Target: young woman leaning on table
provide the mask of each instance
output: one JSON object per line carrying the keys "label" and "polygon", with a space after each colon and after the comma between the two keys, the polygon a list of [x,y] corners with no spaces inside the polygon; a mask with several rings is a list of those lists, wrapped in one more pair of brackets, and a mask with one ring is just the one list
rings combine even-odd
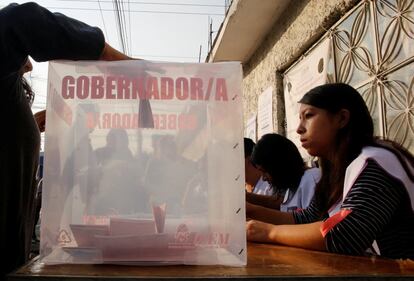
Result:
{"label": "young woman leaning on table", "polygon": [[303,146],[311,156],[319,156],[322,172],[322,177],[316,188],[315,196],[308,208],[291,213],[281,212],[246,203],[247,217],[254,219],[247,222],[247,236],[250,241],[275,243],[316,250],[353,255],[361,255],[372,253],[391,258],[414,258],[414,158],[410,153],[394,142],[376,139],[373,135],[373,122],[365,103],[360,94],[351,86],[344,84],[328,84],[311,89],[300,101],[300,122],[297,130]]}
{"label": "young woman leaning on table", "polygon": [[308,207],[314,195],[315,187],[320,178],[320,169],[316,168],[308,168],[305,164],[301,155],[296,145],[284,136],[272,133],[263,135],[254,147],[249,158],[251,165],[261,173],[261,178],[270,185],[274,193],[272,196],[250,193],[246,192],[246,201],[253,204],[282,211],[293,211]]}
{"label": "young woman leaning on table", "polygon": [[43,132],[45,123],[45,112],[40,112],[34,117],[30,108],[34,95],[23,76],[24,73],[33,70],[28,55],[38,61],[46,61],[56,59],[79,60],[124,60],[130,58],[114,49],[105,43],[103,33],[99,28],[93,27],[59,13],[53,13],[35,3],[20,4],[11,4],[0,10],[0,90],[2,101],[0,105],[0,118],[2,122],[4,134],[0,139],[0,252],[5,258],[0,267],[0,281],[9,272],[26,262],[29,256],[35,216],[35,208],[34,203],[36,187],[36,181],[35,177],[38,165],[40,140],[39,128]]}

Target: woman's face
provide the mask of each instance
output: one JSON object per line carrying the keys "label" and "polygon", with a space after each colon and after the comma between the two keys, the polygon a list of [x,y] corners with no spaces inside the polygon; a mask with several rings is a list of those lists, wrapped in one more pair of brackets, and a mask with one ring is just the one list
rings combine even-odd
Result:
{"label": "woman's face", "polygon": [[299,114],[300,122],[296,132],[300,135],[300,139],[303,148],[305,148],[310,155],[322,157],[328,159],[332,159],[336,146],[336,138],[338,130],[346,124],[341,116],[343,114],[332,114],[325,110],[309,105],[301,104]]}

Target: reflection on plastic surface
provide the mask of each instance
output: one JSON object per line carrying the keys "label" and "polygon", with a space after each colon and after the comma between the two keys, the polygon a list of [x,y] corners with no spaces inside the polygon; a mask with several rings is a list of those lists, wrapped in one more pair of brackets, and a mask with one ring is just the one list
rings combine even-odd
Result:
{"label": "reflection on plastic surface", "polygon": [[50,64],[46,127],[44,181],[41,235],[41,259],[48,264],[71,263],[88,263],[163,264],[168,263],[242,265],[246,263],[245,216],[244,207],[244,167],[242,142],[241,68],[239,63],[200,64],[159,63],[144,61],[124,61],[120,62],[54,62]]}

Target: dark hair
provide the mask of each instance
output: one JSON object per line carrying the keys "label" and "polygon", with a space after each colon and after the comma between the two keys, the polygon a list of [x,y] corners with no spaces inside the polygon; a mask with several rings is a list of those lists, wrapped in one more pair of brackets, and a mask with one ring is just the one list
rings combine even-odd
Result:
{"label": "dark hair", "polygon": [[35,95],[31,87],[25,78],[22,75],[21,80],[21,82],[22,88],[27,99],[31,106],[34,100]]}
{"label": "dark hair", "polygon": [[13,98],[17,98],[20,101],[25,98],[28,102],[30,106],[31,106],[34,100],[35,95],[30,85],[23,75],[14,73],[14,75],[9,75],[11,76],[4,78],[7,82],[5,83],[10,83],[10,85],[14,90],[16,94],[17,95],[13,95]]}
{"label": "dark hair", "polygon": [[410,163],[414,163],[414,159],[412,155],[401,146],[391,141],[385,141],[379,142],[374,136],[374,131],[373,122],[368,109],[361,95],[352,87],[346,84],[340,83],[334,83],[316,87],[307,92],[299,102],[320,108],[325,110],[332,114],[338,113],[340,110],[345,109],[349,111],[349,122],[345,127],[339,130],[336,139],[336,154],[332,162],[327,161],[326,159],[320,158],[320,164],[322,171],[322,177],[316,187],[315,193],[315,197],[322,211],[325,212],[332,206],[339,201],[342,196],[345,173],[348,166],[361,152],[362,148],[366,146],[373,146],[382,147],[391,151],[397,156],[410,178],[414,178],[411,174],[403,157],[405,157]]}
{"label": "dark hair", "polygon": [[253,150],[251,157],[253,164],[259,166],[272,176],[272,186],[277,193],[282,194],[288,189],[295,193],[299,185],[305,169],[305,165],[296,145],[288,139],[278,134],[266,134],[259,140]]}
{"label": "dark hair", "polygon": [[251,156],[253,149],[255,145],[254,141],[252,139],[248,138],[244,138],[244,155],[245,155],[244,157],[246,158]]}

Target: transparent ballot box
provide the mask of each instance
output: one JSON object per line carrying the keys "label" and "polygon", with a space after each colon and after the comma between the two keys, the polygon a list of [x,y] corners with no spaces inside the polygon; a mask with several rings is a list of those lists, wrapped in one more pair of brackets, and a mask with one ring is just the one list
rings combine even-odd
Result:
{"label": "transparent ballot box", "polygon": [[49,264],[75,263],[168,264],[185,264],[242,266],[246,264],[243,132],[241,93],[241,65],[235,62],[210,64],[159,63],[133,60],[114,62],[85,61],[81,62],[63,61],[50,62],[49,68],[43,192],[41,216],[41,242],[40,251],[42,262]]}

